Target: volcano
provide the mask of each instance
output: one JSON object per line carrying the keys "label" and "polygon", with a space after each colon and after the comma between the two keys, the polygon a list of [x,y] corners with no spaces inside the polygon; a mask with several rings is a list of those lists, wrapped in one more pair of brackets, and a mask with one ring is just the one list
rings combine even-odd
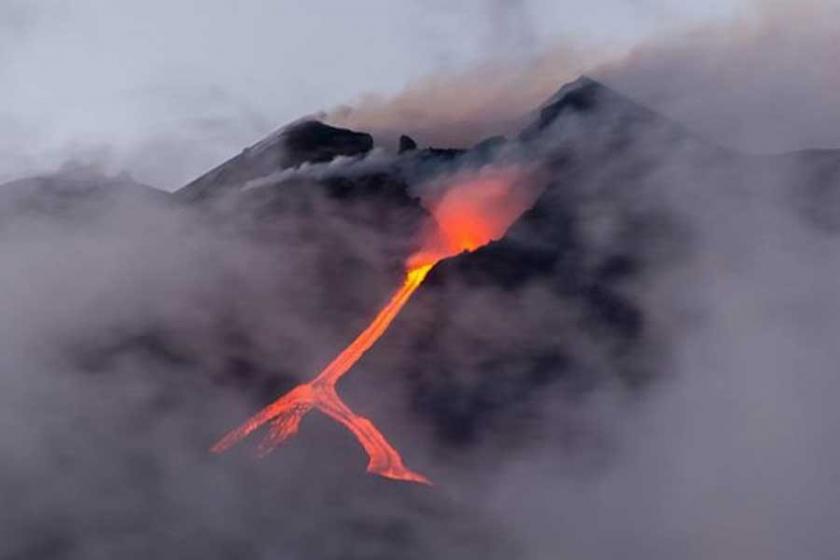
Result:
{"label": "volcano", "polygon": [[[230,199],[259,200],[255,208],[284,207],[304,190],[321,189],[330,198],[377,208],[377,223],[390,223],[386,216],[399,208],[422,207],[419,199],[410,197],[409,185],[504,164],[504,155],[507,150],[529,152],[542,170],[534,176],[534,190],[545,192],[510,230],[510,234],[490,243],[467,244],[430,271],[429,288],[417,285],[420,303],[405,321],[395,315],[395,333],[377,333],[389,337],[408,337],[406,359],[397,369],[408,372],[414,409],[420,414],[431,417],[442,440],[454,444],[467,444],[477,439],[480,428],[516,411],[506,403],[528,404],[544,386],[562,380],[570,384],[568,371],[580,370],[572,353],[558,340],[544,348],[510,352],[510,345],[487,340],[489,360],[461,369],[457,375],[463,379],[454,385],[445,346],[465,336],[447,331],[449,321],[431,322],[411,315],[438,309],[442,316],[455,305],[446,301],[447,286],[479,285],[500,290],[500,297],[513,299],[535,279],[555,278],[554,305],[561,309],[573,303],[584,310],[582,324],[595,342],[610,346],[614,369],[633,383],[651,373],[636,365],[635,353],[644,353],[644,320],[642,313],[619,290],[644,266],[630,248],[603,257],[603,262],[576,262],[575,253],[582,250],[575,231],[572,205],[555,198],[569,175],[584,172],[568,160],[581,147],[572,143],[553,144],[559,136],[553,130],[565,120],[586,119],[585,126],[610,140],[607,145],[595,138],[590,149],[606,152],[621,150],[638,134],[663,134],[670,141],[683,135],[679,128],[585,77],[575,83],[565,87],[540,110],[535,121],[514,140],[490,139],[469,150],[431,148],[419,149],[409,137],[401,139],[399,154],[373,166],[365,157],[371,147],[369,136],[307,120],[281,130],[186,187],[175,195],[194,203],[212,207]],[[296,431],[302,415],[319,401],[302,395],[293,400],[301,386],[288,394],[292,401],[281,405],[282,399],[227,436],[215,449],[223,450],[275,416],[277,424],[267,442],[277,443]],[[371,458],[369,470],[389,477],[415,481],[425,479],[404,469],[401,458],[377,435],[378,444],[366,443],[347,415],[335,416],[329,406],[323,410],[343,422],[360,437]],[[419,236],[420,215],[413,231],[409,228],[396,235],[408,241]],[[373,348],[371,358],[356,356],[362,368],[377,355]],[[516,371],[514,378],[500,379],[501,372]],[[468,215],[470,210],[468,203],[455,214]],[[331,158],[344,157],[340,165],[330,165]],[[516,155],[517,164],[535,164]],[[509,341],[519,334],[498,333]],[[527,308],[519,319],[531,322]],[[314,154],[314,159],[301,163],[306,154]],[[590,154],[593,159],[605,157],[606,153]],[[553,328],[549,323],[528,328]],[[702,143],[685,134],[686,141]],[[311,142],[316,137],[324,146]]]}
{"label": "volcano", "polygon": [[[527,168],[536,197],[500,238],[466,246],[438,261],[379,341],[360,357],[346,381],[350,402],[359,397],[354,377],[381,384],[385,393],[405,396],[405,411],[429,432],[436,446],[455,452],[479,445],[499,450],[515,448],[526,431],[539,431],[544,394],[584,395],[607,383],[638,392],[666,371],[667,352],[634,294],[673,260],[691,249],[691,236],[679,219],[646,193],[655,185],[674,180],[663,163],[663,153],[696,183],[733,189],[774,176],[806,176],[810,180],[784,192],[798,219],[830,233],[840,228],[836,185],[840,179],[840,152],[827,150],[767,156],[744,155],[720,147],[589,77],[566,85],[534,111],[530,124],[506,138],[492,137],[468,149],[418,146],[407,129],[396,150],[375,146],[371,133],[342,129],[309,118],[287,125],[169,196],[124,178],[113,179],[72,171],[5,184],[0,191],[0,224],[15,224],[24,214],[83,223],[111,207],[107,200],[154,199],[154,204],[196,215],[206,227],[243,236],[266,248],[291,234],[276,225],[290,215],[301,225],[293,233],[329,249],[317,256],[318,311],[330,316],[336,352],[361,332],[405,277],[405,263],[422,248],[423,231],[433,216],[424,200],[458,177],[515,166]],[[113,329],[94,339],[71,343],[68,350],[85,369],[96,370],[138,347],[155,361],[208,367],[215,383],[246,394],[257,408],[306,381],[310,371],[266,359],[255,333],[235,303],[240,296],[233,291],[216,302],[214,339],[195,345],[177,322]],[[207,365],[197,348],[211,345],[224,359]],[[380,425],[401,449],[399,435]],[[369,240],[360,247],[347,233]],[[505,321],[489,320],[503,313]]]}
{"label": "volcano", "polygon": [[[533,121],[514,138],[491,138],[468,150],[420,147],[406,134],[400,140],[398,154],[377,160],[370,157],[371,135],[304,120],[286,127],[182,189],[175,196],[192,204],[217,207],[220,200],[235,200],[257,212],[286,207],[304,191],[318,190],[349,208],[359,204],[376,211],[370,227],[401,244],[394,254],[410,252],[426,213],[412,186],[467,171],[515,162],[540,168],[534,177],[541,195],[500,239],[440,261],[380,343],[397,349],[387,361],[375,348],[357,365],[360,370],[397,371],[415,414],[429,421],[438,442],[455,447],[481,443],[491,430],[498,439],[508,430],[521,430],[523,411],[539,405],[541,393],[554,385],[576,394],[616,380],[634,392],[661,373],[662,352],[653,346],[644,312],[630,296],[652,271],[652,262],[684,250],[685,233],[665,210],[644,197],[647,185],[658,172],[662,152],[676,153],[681,162],[701,176],[705,168],[719,169],[711,180],[732,183],[757,180],[763,173],[783,173],[787,167],[807,166],[827,186],[838,179],[838,152],[804,153],[762,158],[737,154],[704,140],[682,126],[638,104],[593,79],[584,77],[563,87],[534,113]],[[490,329],[452,317],[480,317],[484,302],[472,300],[470,290],[495,293],[494,305],[511,311],[508,323]],[[825,206],[813,201],[832,189],[790,193],[803,218],[831,227],[835,218],[819,213]],[[599,241],[584,216],[594,207],[609,207],[609,232]],[[576,347],[597,348],[603,362],[594,363]],[[527,298],[536,285],[544,292]],[[470,347],[480,359],[470,360]]]}
{"label": "volcano", "polygon": [[[540,558],[567,555],[651,557],[736,550],[762,558],[789,528],[792,550],[808,550],[812,526],[831,528],[831,410],[831,334],[837,323],[830,280],[840,223],[840,150],[815,150],[773,155],[747,155],[723,148],[592,78],[580,78],[534,108],[525,126],[466,148],[423,144],[422,131],[406,129],[398,143],[378,146],[379,130],[348,130],[310,119],[292,122],[171,194],[90,168],[70,168],[0,186],[0,306],[3,310],[0,362],[5,430],[0,488],[9,505],[0,515],[0,558]],[[514,220],[487,234],[501,184],[528,195],[500,206],[515,210]],[[697,408],[648,415],[652,407]],[[448,199],[458,186],[470,194]]]}

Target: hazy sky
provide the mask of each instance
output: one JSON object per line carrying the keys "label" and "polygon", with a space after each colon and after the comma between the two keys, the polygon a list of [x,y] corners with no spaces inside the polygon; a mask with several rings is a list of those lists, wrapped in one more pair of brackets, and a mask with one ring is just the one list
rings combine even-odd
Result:
{"label": "hazy sky", "polygon": [[455,3],[448,0],[365,0],[353,3],[335,0],[169,0],[0,1],[0,180],[57,167],[69,158],[106,163],[114,170],[127,169],[140,180],[172,189],[291,119],[351,101],[366,92],[395,93],[415,79],[443,70],[455,70],[487,58],[527,56],[560,41],[619,50],[646,37],[709,21],[729,18],[739,12],[739,0],[710,0],[701,4],[665,0],[466,0]]}

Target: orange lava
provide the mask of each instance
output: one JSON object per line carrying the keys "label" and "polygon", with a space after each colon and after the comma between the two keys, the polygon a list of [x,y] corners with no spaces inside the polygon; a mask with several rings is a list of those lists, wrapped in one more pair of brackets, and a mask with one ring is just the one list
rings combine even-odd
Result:
{"label": "orange lava", "polygon": [[369,420],[352,412],[337,395],[335,387],[336,383],[380,337],[425,278],[433,264],[427,264],[408,270],[402,286],[392,297],[367,328],[336,357],[314,380],[300,385],[258,413],[237,429],[229,433],[211,449],[215,452],[222,452],[267,422],[271,422],[269,434],[260,446],[261,453],[268,452],[275,446],[296,433],[303,416],[313,408],[317,408],[349,429],[358,439],[369,456],[368,471],[392,479],[424,483],[430,483],[425,477],[406,468],[399,454]]}
{"label": "orange lava", "polygon": [[505,172],[483,173],[454,182],[429,209],[435,219],[435,224],[424,240],[423,247],[408,260],[404,282],[365,330],[355,339],[312,381],[299,385],[226,435],[211,448],[215,453],[223,452],[265,424],[269,424],[269,432],[259,447],[260,453],[265,454],[297,432],[303,416],[316,407],[350,430],[369,456],[368,472],[392,479],[430,484],[426,477],[407,468],[399,454],[370,420],[356,414],[341,400],[336,391],[336,383],[378,340],[424,280],[429,272],[440,260],[465,251],[471,251],[501,237],[513,221],[520,216],[533,199],[514,189],[516,173],[510,170]]}

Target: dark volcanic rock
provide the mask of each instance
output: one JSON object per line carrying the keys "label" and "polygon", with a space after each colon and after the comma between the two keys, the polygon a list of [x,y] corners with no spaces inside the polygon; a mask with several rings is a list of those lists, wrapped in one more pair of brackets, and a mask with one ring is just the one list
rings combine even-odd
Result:
{"label": "dark volcanic rock", "polygon": [[[309,268],[301,273],[310,287],[312,315],[336,334],[335,352],[359,332],[402,277],[404,260],[415,246],[418,232],[428,217],[416,198],[409,194],[407,184],[394,170],[375,170],[361,172],[328,174],[320,177],[302,175],[263,180],[258,187],[234,191],[202,203],[200,208],[215,229],[233,232],[268,253],[275,252],[280,263],[284,260],[283,253],[273,248],[294,246],[294,250],[307,253]],[[265,403],[293,384],[315,374],[314,366],[301,367],[289,362],[280,366],[263,361],[252,340],[262,337],[248,328],[250,317],[225,320],[224,345],[230,344],[230,359],[216,376],[223,382],[236,385],[254,397],[254,406]],[[277,333],[275,346],[293,345],[286,333]],[[289,295],[278,293],[275,297],[280,301]]]}
{"label": "dark volcanic rock", "polygon": [[[632,391],[644,386],[662,372],[661,365],[667,358],[667,343],[651,334],[644,308],[634,294],[649,278],[691,250],[690,220],[677,215],[661,194],[678,187],[704,193],[738,192],[744,187],[794,178],[796,207],[814,224],[831,232],[840,229],[840,152],[827,150],[766,157],[743,156],[710,144],[677,125],[586,77],[564,87],[543,106],[536,119],[521,135],[529,154],[542,163],[545,190],[532,209],[525,213],[503,238],[472,253],[459,255],[438,264],[388,335],[404,358],[388,361],[387,370],[404,371],[415,412],[431,421],[439,441],[462,445],[494,439],[510,444],[519,440],[550,384],[576,395],[615,380]],[[671,178],[663,169],[679,170]],[[648,195],[653,186],[660,195]]]}
{"label": "dark volcanic rock", "polygon": [[[674,234],[653,209],[640,207],[634,197],[655,165],[647,148],[650,142],[704,144],[675,125],[591,80],[584,79],[565,87],[545,105],[534,124],[522,132],[523,148],[543,169],[539,176],[545,191],[531,210],[525,213],[504,238],[470,254],[464,254],[440,263],[381,343],[365,359],[365,369],[399,371],[398,378],[409,385],[414,410],[431,422],[443,443],[469,444],[492,432],[498,435],[521,428],[521,419],[547,386],[558,385],[576,393],[599,385],[603,379],[622,379],[630,388],[642,385],[653,373],[644,312],[628,295],[648,269],[644,248],[651,238],[667,238]],[[348,285],[324,292],[324,307],[344,325],[348,340],[388,294],[384,286],[398,282],[401,267],[425,215],[417,200],[408,194],[409,182],[491,162],[509,141],[501,137],[488,139],[471,150],[424,149],[411,151],[374,170],[351,165],[312,174],[270,175],[284,164],[260,155],[283,139],[282,135],[266,140],[200,180],[203,198],[226,192],[222,206],[227,216],[252,216],[255,235],[269,243],[274,234],[272,224],[292,215],[318,233],[332,256],[325,260],[324,276],[359,279],[357,286],[377,286],[352,295]],[[608,251],[594,250],[587,231],[592,191],[605,198],[617,231]],[[306,161],[328,160],[333,151],[319,152],[327,126],[312,124],[288,136]],[[377,251],[390,268],[384,274],[359,258],[347,232],[361,227],[365,238],[383,240]],[[256,187],[243,190],[228,188],[232,179],[264,177]],[[189,200],[197,194],[196,182],[181,191]],[[260,369],[248,359],[238,360],[248,371]],[[249,167],[248,158],[256,158],[257,167]]]}
{"label": "dark volcanic rock", "polygon": [[526,140],[534,138],[565,116],[608,118],[621,118],[623,125],[634,124],[648,125],[666,121],[663,117],[637,104],[600,83],[584,76],[564,86],[542,106],[535,121],[521,132],[521,137]]}
{"label": "dark volcanic rock", "polygon": [[[656,163],[650,159],[649,146],[665,142],[701,143],[667,121],[591,80],[585,79],[562,89],[544,108],[535,124],[524,132],[530,154],[544,167],[538,175],[545,192],[499,241],[439,263],[383,341],[399,348],[386,366],[377,366],[377,350],[373,350],[370,367],[404,372],[415,412],[431,421],[439,442],[462,445],[486,442],[491,433],[496,443],[518,441],[529,419],[537,418],[542,393],[552,386],[577,394],[616,380],[632,391],[654,376],[662,350],[653,348],[644,311],[630,294],[651,270],[648,250],[659,244],[678,244],[681,234],[655,206],[649,206],[638,196]],[[609,216],[614,233],[602,249],[594,244],[589,216],[596,210]],[[476,152],[494,153],[505,139],[492,139],[463,157],[473,157]],[[565,125],[580,126],[576,134],[566,134]]]}
{"label": "dark volcanic rock", "polygon": [[437,148],[429,147],[418,152],[421,157],[428,159],[435,159],[443,161],[452,161],[468,152],[465,150],[453,148]]}
{"label": "dark volcanic rock", "polygon": [[340,128],[333,127],[317,121],[307,121],[287,128],[282,135],[285,141],[286,157],[287,166],[292,167],[306,162],[313,163],[327,162],[339,156],[356,156],[365,154],[373,148],[373,140],[371,135]]}
{"label": "dark volcanic rock", "polygon": [[226,192],[242,187],[249,181],[267,176],[273,173],[298,166],[304,163],[321,163],[330,161],[340,156],[362,156],[373,148],[373,139],[369,134],[333,127],[317,121],[308,120],[291,125],[247,149],[240,154],[190,183],[177,192],[177,197],[188,201],[205,199],[219,196]]}
{"label": "dark volcanic rock", "polygon": [[417,143],[409,136],[405,135],[401,135],[399,139],[398,152],[400,154],[407,152],[413,151],[417,149]]}
{"label": "dark volcanic rock", "polygon": [[644,244],[646,222],[633,224],[628,216],[624,218],[628,244],[616,243],[611,252],[600,255],[592,254],[573,205],[556,205],[543,200],[511,229],[506,237],[479,250],[439,263],[392,329],[394,342],[402,348],[404,359],[389,363],[389,369],[404,371],[416,412],[431,421],[440,442],[462,445],[485,441],[489,433],[509,444],[506,436],[521,436],[523,419],[536,417],[532,408],[542,402],[541,392],[556,383],[573,393],[592,389],[608,379],[619,379],[629,388],[640,386],[653,375],[644,311],[629,295],[628,288],[638,283],[647,266],[637,244]]}
{"label": "dark volcanic rock", "polygon": [[626,158],[634,165],[648,169],[661,161],[661,148],[692,150],[713,159],[734,155],[716,145],[709,143],[682,126],[618,93],[601,83],[586,77],[564,86],[542,106],[531,123],[520,133],[519,138],[528,148],[552,160],[551,165],[556,166],[562,160],[576,160],[593,167],[609,159]]}

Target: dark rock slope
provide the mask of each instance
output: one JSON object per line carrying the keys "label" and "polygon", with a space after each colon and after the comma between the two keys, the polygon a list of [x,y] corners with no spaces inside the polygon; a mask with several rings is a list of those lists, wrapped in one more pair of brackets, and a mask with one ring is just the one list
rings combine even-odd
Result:
{"label": "dark rock slope", "polygon": [[305,120],[286,127],[247,149],[237,156],[196,179],[179,191],[178,196],[185,200],[192,201],[219,196],[230,190],[236,190],[251,180],[306,163],[321,163],[330,161],[339,156],[351,157],[364,155],[373,148],[373,138],[368,134],[337,128],[312,120]]}
{"label": "dark rock slope", "polygon": [[[197,203],[225,200],[223,215],[234,205],[235,215],[257,215],[265,233],[280,215],[311,212],[314,195],[334,202],[337,214],[366,216],[364,223],[381,238],[386,276],[393,286],[423,217],[418,201],[409,195],[409,185],[464,168],[494,162],[502,154],[538,167],[544,193],[503,239],[472,254],[459,255],[439,265],[388,334],[360,365],[360,375],[377,375],[393,380],[410,393],[413,410],[429,420],[442,442],[464,444],[476,441],[490,426],[511,426],[518,429],[542,390],[556,385],[577,393],[613,379],[635,388],[654,374],[644,313],[629,295],[648,265],[642,250],[646,237],[672,234],[652,208],[634,208],[629,197],[655,162],[640,144],[650,142],[699,146],[712,157],[718,152],[673,124],[586,77],[561,89],[537,114],[534,121],[517,139],[491,138],[468,151],[429,148],[408,150],[377,163],[361,161],[340,166],[308,167],[308,171],[277,173],[303,161],[319,164],[339,154],[365,153],[370,147],[366,136],[313,123],[298,124],[251,149],[184,188],[177,196]],[[599,194],[610,199],[609,218],[615,231],[606,251],[595,248],[583,214],[593,207],[590,191],[606,188],[620,177],[621,191]],[[347,324],[357,328],[387,295],[387,281],[372,281],[381,272],[358,265],[342,272],[371,280],[367,284],[379,287],[363,299],[370,306]],[[604,178],[605,158],[621,159],[621,163]],[[350,243],[345,251],[336,262],[354,262]],[[319,131],[300,145],[299,129]],[[275,159],[276,153],[297,153],[295,158]],[[335,146],[353,146],[340,152]]]}
{"label": "dark rock slope", "polygon": [[[804,217],[828,225],[836,223],[835,213],[814,201],[832,191],[812,186],[837,184],[839,158],[835,152],[806,153],[756,159],[724,150],[594,80],[585,77],[565,86],[535,112],[533,121],[515,139],[491,138],[468,151],[417,147],[405,137],[399,155],[324,168],[318,173],[277,173],[303,163],[325,163],[340,155],[359,156],[371,150],[370,136],[311,122],[293,125],[185,187],[178,195],[185,200],[202,201],[229,194],[224,200],[237,200],[237,213],[260,215],[266,224],[281,211],[305,212],[308,205],[299,203],[316,193],[336,202],[339,213],[363,212],[367,226],[389,241],[382,245],[387,277],[395,281],[424,213],[408,187],[460,169],[491,163],[503,157],[538,167],[544,193],[503,239],[473,253],[460,255],[440,264],[382,342],[360,365],[361,374],[393,380],[409,393],[413,410],[428,420],[443,442],[463,444],[477,441],[488,427],[496,434],[519,429],[545,390],[564,390],[576,395],[607,382],[637,389],[656,375],[667,353],[661,341],[654,341],[643,308],[634,298],[652,273],[686,248],[687,235],[678,217],[645,193],[661,186],[663,170],[675,165],[702,189],[723,184],[737,185],[799,166],[808,166],[820,180],[796,196]],[[364,300],[371,306],[351,325],[360,326],[386,296],[380,281]],[[382,272],[358,267],[347,272],[371,279]]]}

